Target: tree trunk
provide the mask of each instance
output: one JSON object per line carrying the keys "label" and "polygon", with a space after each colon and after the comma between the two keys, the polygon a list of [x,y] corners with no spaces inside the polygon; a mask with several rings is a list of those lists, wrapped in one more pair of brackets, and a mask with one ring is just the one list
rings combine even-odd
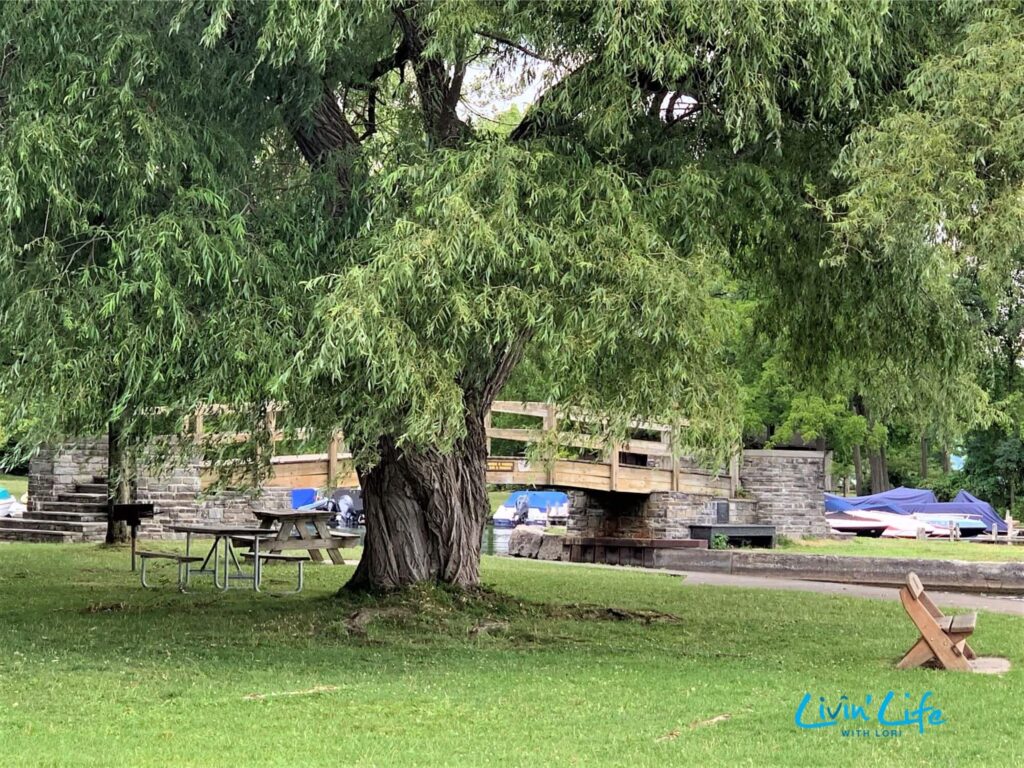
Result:
{"label": "tree trunk", "polygon": [[853,450],[853,460],[855,473],[856,495],[863,495],[864,483],[864,478],[862,458],[860,445],[854,445]]}
{"label": "tree trunk", "polygon": [[943,446],[941,461],[941,465],[943,474],[949,474],[951,471],[951,460],[948,446]]}
{"label": "tree trunk", "polygon": [[394,590],[414,583],[428,581],[470,587],[478,584],[481,540],[489,509],[486,487],[486,437],[482,413],[475,409],[466,416],[467,436],[458,442],[451,453],[442,454],[435,450],[401,450],[389,436],[380,442],[380,459],[373,468],[359,473],[366,518],[366,533],[361,560],[346,589]]}
{"label": "tree trunk", "polygon": [[129,530],[126,522],[113,520],[114,503],[127,503],[131,501],[132,494],[130,470],[128,464],[128,456],[121,433],[117,424],[111,422],[108,426],[108,469],[107,476],[108,498],[108,515],[106,536],[105,540],[107,544],[117,544],[129,542]]}
{"label": "tree trunk", "polygon": [[919,472],[921,480],[925,481],[928,476],[929,440],[926,434],[922,433],[920,440],[920,463]]}
{"label": "tree trunk", "polygon": [[870,471],[871,477],[871,493],[879,493],[889,490],[887,464],[884,447],[880,447],[877,451],[873,451],[869,456]]}

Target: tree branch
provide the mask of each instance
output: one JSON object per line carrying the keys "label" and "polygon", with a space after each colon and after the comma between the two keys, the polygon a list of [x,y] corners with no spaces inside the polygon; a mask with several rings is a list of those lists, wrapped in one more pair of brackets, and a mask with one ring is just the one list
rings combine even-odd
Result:
{"label": "tree branch", "polygon": [[424,55],[428,42],[425,31],[405,8],[396,8],[394,12],[403,35],[403,46],[407,48],[416,77],[416,84],[423,114],[424,128],[432,147],[448,147],[456,145],[470,133],[469,126],[460,119],[456,111],[465,70],[465,64],[456,65],[454,74],[450,76],[446,65],[441,59]]}
{"label": "tree branch", "polygon": [[545,56],[521,44],[517,43],[510,39],[492,32],[478,29],[473,33],[492,41],[515,49],[533,58],[554,64],[559,64],[557,60]]}
{"label": "tree branch", "polygon": [[334,211],[338,212],[343,200],[347,200],[352,188],[351,169],[360,144],[360,140],[342,111],[334,90],[325,82],[321,99],[308,116],[297,117],[289,123],[289,127],[299,150],[312,168],[319,169],[329,165],[333,165],[340,192]]}

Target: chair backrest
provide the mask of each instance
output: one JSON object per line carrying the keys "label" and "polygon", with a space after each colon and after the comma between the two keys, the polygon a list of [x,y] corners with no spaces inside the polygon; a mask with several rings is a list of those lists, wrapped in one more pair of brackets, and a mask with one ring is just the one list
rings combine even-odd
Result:
{"label": "chair backrest", "polygon": [[924,588],[918,576],[913,572],[909,572],[907,575],[907,587],[911,594],[915,600],[919,599],[924,592]]}

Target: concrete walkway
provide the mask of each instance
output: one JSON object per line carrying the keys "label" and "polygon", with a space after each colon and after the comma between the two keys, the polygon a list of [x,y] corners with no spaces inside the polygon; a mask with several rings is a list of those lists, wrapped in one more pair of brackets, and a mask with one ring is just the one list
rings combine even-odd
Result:
{"label": "concrete walkway", "polygon": [[[899,596],[897,588],[768,577],[724,574],[707,572],[681,571],[586,563],[572,563],[561,561],[539,561],[524,559],[524,562],[542,562],[568,566],[625,570],[643,573],[654,573],[684,578],[687,585],[719,586],[754,589],[806,591],[821,594],[834,594],[860,598],[899,601]],[[928,590],[929,594],[938,605],[961,609],[982,610],[1024,617],[1024,597],[1010,597],[979,594],[936,591]]]}
{"label": "concrete walkway", "polygon": [[[725,586],[743,588],[804,591],[822,594],[835,594],[852,597],[899,601],[898,589],[893,588],[828,582],[696,572],[661,571],[684,577],[687,585]],[[970,593],[958,593],[927,590],[929,594],[938,605],[961,609],[982,610],[1020,616],[1024,616],[1024,598],[995,596]]]}

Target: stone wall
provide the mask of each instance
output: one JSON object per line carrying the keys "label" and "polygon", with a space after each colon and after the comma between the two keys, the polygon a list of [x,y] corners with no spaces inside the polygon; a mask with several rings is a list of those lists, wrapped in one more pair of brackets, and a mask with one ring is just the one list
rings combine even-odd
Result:
{"label": "stone wall", "polygon": [[824,497],[829,475],[829,453],[820,451],[788,450],[748,450],[743,453],[740,469],[740,480],[744,491],[757,501],[757,522],[775,525],[779,534],[791,536],[826,536],[830,530],[824,515]]}
{"label": "stone wall", "polygon": [[56,500],[57,494],[74,492],[77,484],[93,482],[93,476],[104,477],[107,471],[107,446],[104,440],[76,440],[65,443],[57,448],[41,448],[30,462],[29,471],[29,508],[35,510],[40,502]]}
{"label": "stone wall", "polygon": [[568,492],[570,499],[570,508],[567,534],[574,536],[610,536],[615,535],[633,538],[651,537],[648,519],[645,514],[646,497],[641,495],[593,491],[572,490]]}
{"label": "stone wall", "polygon": [[[794,537],[828,535],[829,528],[824,516],[824,491],[828,489],[829,454],[822,451],[752,450],[744,452],[740,468],[741,498],[728,499],[730,524],[775,524],[778,534]],[[567,535],[582,537],[601,537],[686,539],[690,537],[690,526],[716,523],[715,502],[724,499],[682,492],[657,492],[644,495],[575,490],[569,493],[571,501]]]}
{"label": "stone wall", "polygon": [[[154,505],[156,517],[140,526],[140,535],[152,538],[172,538],[180,535],[168,530],[169,525],[185,523],[227,523],[248,525],[257,523],[253,511],[287,511],[291,505],[290,488],[265,488],[259,494],[222,491],[208,495],[202,495],[199,460],[193,460],[186,465],[160,470],[142,470],[137,479],[137,501]],[[104,440],[75,440],[54,448],[41,449],[29,464],[29,499],[32,510],[44,502],[56,500],[57,494],[74,493],[76,484],[93,482],[93,476],[104,477],[107,473],[107,446]]]}

